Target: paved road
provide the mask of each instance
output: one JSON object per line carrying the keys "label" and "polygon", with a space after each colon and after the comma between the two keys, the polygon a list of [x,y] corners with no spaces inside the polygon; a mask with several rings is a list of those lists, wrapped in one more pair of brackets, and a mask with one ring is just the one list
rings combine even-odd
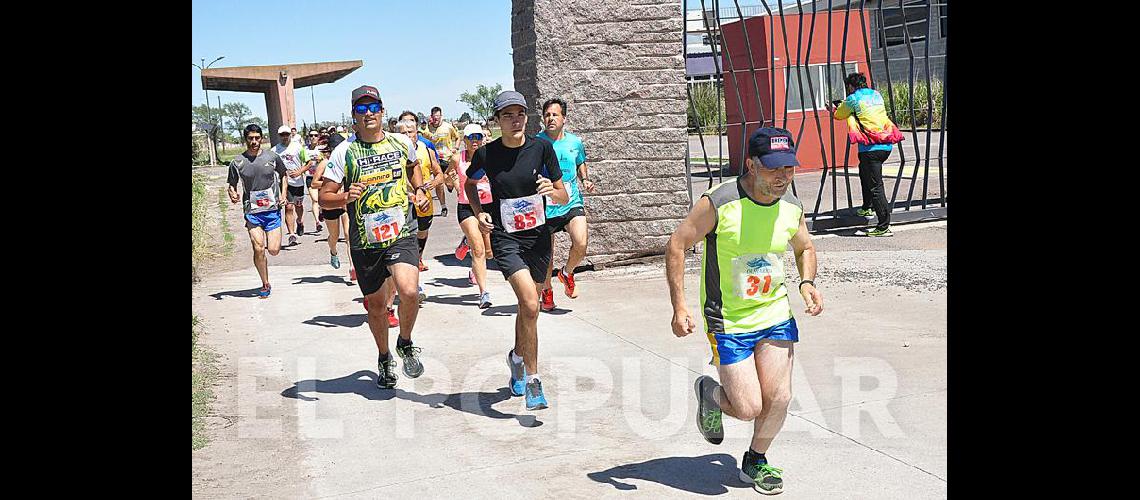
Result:
{"label": "paved road", "polygon": [[[239,233],[231,270],[208,273],[193,288],[193,310],[204,322],[203,342],[221,353],[222,376],[212,421],[213,443],[193,454],[195,497],[298,496],[329,498],[373,498],[381,496],[475,497],[528,496],[608,497],[633,495],[694,497],[711,495],[755,498],[756,493],[736,480],[736,468],[749,440],[751,425],[726,418],[726,440],[720,447],[706,444],[696,432],[691,382],[700,374],[714,374],[706,341],[700,334],[678,339],[669,332],[670,309],[662,269],[650,266],[580,274],[581,297],[570,301],[556,283],[558,312],[540,316],[540,369],[553,407],[537,412],[526,411],[520,398],[507,397],[504,357],[511,344],[515,311],[509,286],[495,270],[488,275],[495,306],[483,312],[475,307],[476,289],[466,283],[467,268],[450,255],[459,237],[452,208],[450,218],[436,220],[426,253],[429,270],[420,277],[430,298],[421,310],[414,337],[424,351],[426,374],[414,381],[401,376],[395,391],[381,391],[374,386],[376,352],[366,325],[358,288],[343,281],[348,270],[329,268],[323,234],[302,236],[302,243],[269,260],[274,293],[267,301],[254,297],[258,282],[243,235]],[[942,498],[946,496],[946,355],[945,232],[942,223],[907,226],[893,239],[872,240],[830,235],[818,237],[825,312],[816,318],[797,314],[802,333],[795,365],[791,414],[768,457],[785,470],[786,498]],[[697,311],[696,269],[686,275],[688,303]],[[231,227],[240,227],[240,213],[232,205],[227,213]]]}

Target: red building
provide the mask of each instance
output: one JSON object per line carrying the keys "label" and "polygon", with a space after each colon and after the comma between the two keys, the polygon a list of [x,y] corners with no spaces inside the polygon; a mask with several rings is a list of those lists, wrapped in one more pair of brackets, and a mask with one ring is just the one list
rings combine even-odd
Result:
{"label": "red building", "polygon": [[[753,17],[738,21],[722,25],[723,43],[721,54],[730,158],[734,170],[743,165],[741,122],[749,134],[760,126],[762,105],[763,117],[770,125],[774,115],[776,126],[787,129],[799,139],[796,143],[801,170],[817,170],[826,166],[854,166],[858,164],[856,144],[848,144],[846,121],[833,121],[824,107],[826,102],[845,98],[843,79],[847,73],[859,71],[871,78],[866,48],[869,44],[868,31],[863,28],[858,9],[854,7],[849,13],[843,10],[816,14],[812,31],[812,13],[803,14],[802,37],[799,15],[774,16]],[[874,12],[866,12],[865,18],[868,23]],[[845,18],[848,31],[844,39]]]}

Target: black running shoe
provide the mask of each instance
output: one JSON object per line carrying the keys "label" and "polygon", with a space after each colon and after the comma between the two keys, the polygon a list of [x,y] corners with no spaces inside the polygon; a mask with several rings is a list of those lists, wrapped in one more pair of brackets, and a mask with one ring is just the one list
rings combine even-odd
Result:
{"label": "black running shoe", "polygon": [[396,346],[396,352],[403,361],[403,372],[410,378],[416,378],[423,374],[424,368],[422,364],[418,358],[418,354],[422,349],[410,344],[404,347]]}
{"label": "black running shoe", "polygon": [[718,385],[716,381],[707,375],[703,375],[696,380],[694,385],[698,403],[697,412],[697,424],[699,432],[709,442],[713,444],[720,444],[723,440],[722,412],[713,397],[713,392]]}
{"label": "black running shoe", "polygon": [[396,374],[396,362],[390,355],[387,360],[378,359],[378,376],[376,384],[378,388],[385,389],[390,389],[394,387],[398,378]]}

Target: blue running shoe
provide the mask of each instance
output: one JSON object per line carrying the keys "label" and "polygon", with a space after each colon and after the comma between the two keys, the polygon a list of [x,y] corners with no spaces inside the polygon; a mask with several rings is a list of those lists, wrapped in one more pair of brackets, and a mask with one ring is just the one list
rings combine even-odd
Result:
{"label": "blue running shoe", "polygon": [[526,406],[527,410],[538,410],[547,408],[548,404],[544,395],[540,379],[535,379],[526,385]]}
{"label": "blue running shoe", "polygon": [[266,285],[261,288],[261,289],[258,294],[259,298],[264,299],[269,297],[271,292],[271,287],[270,285]]}
{"label": "blue running shoe", "polygon": [[525,367],[523,362],[515,363],[512,360],[513,349],[507,353],[507,361],[511,375],[509,383],[510,389],[512,396],[523,396],[525,389]]}
{"label": "blue running shoe", "polygon": [[335,269],[339,269],[340,267],[340,263],[338,255],[332,254],[330,256],[330,265]]}

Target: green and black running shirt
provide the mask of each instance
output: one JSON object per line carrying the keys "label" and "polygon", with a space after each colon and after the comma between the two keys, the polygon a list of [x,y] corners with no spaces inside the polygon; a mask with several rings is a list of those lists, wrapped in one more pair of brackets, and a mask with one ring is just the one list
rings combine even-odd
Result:
{"label": "green and black running shirt", "polygon": [[366,143],[359,139],[351,142],[346,141],[336,147],[330,156],[323,178],[341,184],[343,190],[347,192],[351,184],[359,182],[367,185],[360,198],[346,205],[350,221],[349,238],[351,248],[357,250],[387,248],[399,239],[414,236],[416,229],[414,206],[410,191],[411,164],[415,162],[414,150],[410,148],[410,142],[404,135],[388,133],[377,143]]}
{"label": "green and black running shirt", "polygon": [[716,211],[716,226],[706,235],[701,269],[702,275],[700,295],[707,332],[728,334],[749,333],[771,327],[793,317],[784,283],[785,277],[783,257],[789,242],[798,230],[803,210],[801,202],[788,191],[783,197],[766,206],[750,198],[739,183],[739,178],[721,183],[704,193]]}

